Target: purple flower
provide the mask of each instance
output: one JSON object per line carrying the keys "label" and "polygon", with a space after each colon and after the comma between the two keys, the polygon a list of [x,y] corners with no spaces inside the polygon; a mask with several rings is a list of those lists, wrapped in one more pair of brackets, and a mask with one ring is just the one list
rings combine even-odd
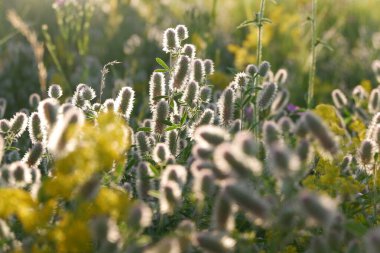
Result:
{"label": "purple flower", "polygon": [[293,104],[288,104],[287,106],[287,110],[290,112],[295,112],[299,110],[299,107]]}

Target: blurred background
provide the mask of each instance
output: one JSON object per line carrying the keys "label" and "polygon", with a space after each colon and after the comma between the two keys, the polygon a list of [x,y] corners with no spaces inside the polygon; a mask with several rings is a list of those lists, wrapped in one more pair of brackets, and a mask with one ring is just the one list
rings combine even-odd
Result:
{"label": "blurred background", "polygon": [[[196,44],[198,57],[214,59],[217,71],[212,77],[212,82],[216,87],[223,88],[231,81],[234,72],[242,71],[248,63],[256,63],[256,48],[257,42],[256,27],[235,28],[246,19],[252,19],[259,8],[259,0],[46,0],[0,0],[0,97],[6,98],[8,102],[7,116],[20,109],[27,106],[29,95],[34,92],[40,93],[37,65],[30,44],[7,20],[7,12],[12,9],[37,33],[39,41],[44,42],[45,48],[43,60],[47,70],[47,84],[58,83],[64,87],[65,95],[70,96],[72,91],[78,83],[86,83],[98,90],[102,67],[108,62],[116,60],[122,63],[111,67],[106,84],[105,97],[109,97],[123,85],[132,85],[140,97],[146,96],[149,77],[153,70],[159,67],[154,59],[158,56],[166,61],[168,56],[161,50],[162,32],[169,27],[174,27],[178,24],[185,24],[189,29],[191,38],[186,42]],[[377,85],[371,66],[372,61],[380,58],[380,0],[318,0],[318,37],[321,42],[318,47],[316,82],[316,102],[326,102],[330,101],[330,92],[338,87],[346,91],[358,84],[368,87]],[[285,67],[289,72],[288,86],[291,91],[292,102],[300,106],[304,106],[307,87],[310,44],[310,23],[308,19],[311,12],[311,0],[267,0],[265,15],[273,22],[264,26],[263,49],[263,59],[271,62],[273,71]]]}

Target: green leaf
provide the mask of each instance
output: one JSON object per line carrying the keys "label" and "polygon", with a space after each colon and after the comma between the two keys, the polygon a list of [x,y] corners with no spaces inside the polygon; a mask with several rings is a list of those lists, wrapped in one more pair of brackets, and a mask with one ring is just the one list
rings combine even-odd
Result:
{"label": "green leaf", "polygon": [[161,72],[165,73],[169,71],[165,69],[155,69],[154,72]]}
{"label": "green leaf", "polygon": [[158,169],[154,166],[150,164],[149,163],[149,167],[152,172],[153,173],[155,177],[159,177],[160,173]]}
{"label": "green leaf", "polygon": [[247,20],[243,21],[238,27],[237,25],[237,29],[239,29],[247,26],[253,23],[257,23],[257,21],[255,20]]}
{"label": "green leaf", "polygon": [[141,127],[137,129],[137,131],[150,132],[151,132],[151,128],[149,127]]}
{"label": "green leaf", "polygon": [[179,128],[182,126],[178,125],[175,124],[173,125],[166,128],[165,127],[165,131],[171,131]]}
{"label": "green leaf", "polygon": [[163,98],[168,98],[168,96],[157,96],[152,99],[154,100],[159,100]]}
{"label": "green leaf", "polygon": [[185,124],[187,117],[187,112],[186,110],[182,116],[180,124],[183,126]]}
{"label": "green leaf", "polygon": [[174,124],[168,120],[162,120],[159,122],[161,122],[166,125],[171,126]]}
{"label": "green leaf", "polygon": [[345,225],[345,228],[350,232],[357,236],[362,236],[367,232],[368,228],[362,224],[357,222],[353,220],[348,220]]}
{"label": "green leaf", "polygon": [[155,198],[159,199],[160,197],[160,192],[155,190],[150,190],[148,193],[149,195]]}
{"label": "green leaf", "polygon": [[160,58],[157,57],[155,60],[156,60],[156,62],[166,70],[169,70],[170,69],[168,65]]}

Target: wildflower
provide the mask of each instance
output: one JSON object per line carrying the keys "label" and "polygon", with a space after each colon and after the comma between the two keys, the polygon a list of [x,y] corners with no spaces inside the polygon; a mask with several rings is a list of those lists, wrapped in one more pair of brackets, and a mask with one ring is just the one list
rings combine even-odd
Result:
{"label": "wildflower", "polygon": [[310,131],[314,136],[319,141],[323,148],[333,154],[337,153],[338,151],[337,143],[334,140],[334,138],[330,131],[324,124],[320,118],[314,114],[310,112],[306,112],[304,115],[304,119],[307,126]]}
{"label": "wildflower", "polygon": [[167,162],[168,158],[169,160],[170,152],[169,148],[166,144],[162,143],[158,143],[153,150],[153,156],[152,154],[153,160],[157,163],[162,164],[166,162]]}
{"label": "wildflower", "polygon": [[380,90],[378,89],[374,89],[370,94],[368,105],[368,109],[370,113],[375,113],[380,111]]}
{"label": "wildflower", "polygon": [[334,104],[338,109],[342,109],[343,107],[347,106],[348,102],[347,98],[343,92],[339,89],[336,89],[332,91],[332,97]]}
{"label": "wildflower", "polygon": [[186,55],[187,56],[191,59],[194,59],[196,54],[196,47],[194,45],[190,44],[185,44],[182,48],[182,54]]}
{"label": "wildflower", "polygon": [[80,99],[87,101],[91,101],[92,100],[96,97],[96,93],[95,92],[90,86],[86,85],[84,85],[79,91],[79,95]]}
{"label": "wildflower", "polygon": [[205,160],[209,158],[213,152],[213,150],[210,146],[206,145],[198,144],[198,143],[194,145],[193,144],[192,151],[192,155],[197,159],[201,159]]}
{"label": "wildflower", "polygon": [[294,124],[290,117],[285,116],[283,117],[281,117],[278,123],[279,126],[283,134],[284,133],[291,133],[294,127]]}
{"label": "wildflower", "polygon": [[111,112],[115,111],[115,101],[112,99],[106,99],[103,104],[103,111],[106,112]]}
{"label": "wildflower", "polygon": [[173,90],[179,90],[183,87],[187,80],[189,72],[190,72],[190,59],[188,56],[182,55],[178,60],[174,68],[174,73],[172,79],[170,80],[169,87]]}
{"label": "wildflower", "polygon": [[365,166],[373,163],[374,161],[374,156],[377,151],[377,147],[376,143],[371,140],[367,139],[362,142],[358,151],[358,159],[363,166],[365,167]]}
{"label": "wildflower", "polygon": [[229,136],[227,132],[222,128],[216,126],[208,125],[204,125],[199,127],[195,130],[194,137],[195,141],[198,143],[203,143],[207,145],[214,146],[216,146],[220,144],[229,139]]}
{"label": "wildflower", "polygon": [[138,153],[140,157],[144,157],[145,154],[149,152],[150,148],[150,144],[145,132],[140,132],[142,131],[138,132],[137,132],[135,136],[136,136],[136,145],[138,152]]}
{"label": "wildflower", "polygon": [[233,252],[236,244],[236,241],[232,238],[225,234],[220,232],[199,232],[201,233],[197,233],[195,239],[198,246],[202,248],[205,252],[217,252],[222,253]]}
{"label": "wildflower", "polygon": [[1,119],[0,122],[0,133],[3,133],[4,134],[8,132],[11,126],[11,123],[9,121],[5,119]]}
{"label": "wildflower", "polygon": [[289,91],[286,89],[280,89],[273,101],[272,105],[271,106],[271,113],[274,114],[281,112],[287,105],[289,101],[289,96],[290,98]]}
{"label": "wildflower", "polygon": [[25,131],[27,127],[28,123],[28,118],[26,114],[25,113],[17,112],[10,121],[10,125],[9,132],[10,132],[16,137],[20,137]]}
{"label": "wildflower", "polygon": [[272,146],[281,142],[281,139],[278,137],[280,136],[278,128],[276,123],[272,121],[265,121],[263,127],[263,138],[265,145],[270,146]]}
{"label": "wildflower", "polygon": [[142,202],[139,202],[131,207],[127,218],[127,222],[128,226],[132,228],[137,229],[148,227],[151,223],[152,219],[152,211],[148,205]]}
{"label": "wildflower", "polygon": [[205,73],[208,77],[208,75],[212,75],[214,72],[214,62],[212,60],[208,59],[207,59],[203,61],[204,69],[205,69]]}
{"label": "wildflower", "polygon": [[12,176],[10,177],[15,181],[13,182],[11,181],[10,183],[15,185],[17,186],[21,186],[21,187],[27,184],[32,183],[32,180],[30,168],[23,162],[19,161],[18,161],[11,163],[9,166],[9,171]]}
{"label": "wildflower", "polygon": [[129,119],[132,111],[133,110],[135,94],[134,90],[130,87],[123,87],[120,91],[116,99],[114,105],[115,109],[114,107],[115,112],[117,112],[121,114],[127,119]]}
{"label": "wildflower", "polygon": [[226,126],[227,126],[232,122],[233,118],[235,103],[235,92],[230,88],[226,88],[228,89],[225,89],[220,98],[218,102],[218,107],[219,117],[221,125]]}
{"label": "wildflower", "polygon": [[321,224],[326,225],[330,224],[332,220],[336,214],[336,208],[337,204],[334,200],[326,196],[322,195],[315,195],[311,193],[306,192],[302,192],[300,196],[300,202],[301,206],[306,213],[315,220]]}
{"label": "wildflower", "polygon": [[235,223],[234,221],[235,217],[234,216],[237,210],[237,208],[236,204],[230,202],[227,195],[224,191],[225,190],[221,190],[216,198],[215,203],[213,208],[212,219],[212,227],[217,230],[224,231],[232,231],[234,228]]}
{"label": "wildflower", "polygon": [[268,108],[272,103],[277,93],[277,85],[274,83],[269,83],[265,85],[264,85],[263,89],[259,92],[258,99],[258,105],[260,109],[260,110],[264,110]]}
{"label": "wildflower", "polygon": [[204,87],[201,87],[199,94],[199,96],[202,102],[207,103],[209,103],[211,98],[211,88],[207,86],[202,86]]}
{"label": "wildflower", "polygon": [[41,100],[41,97],[38,95],[40,94],[34,93],[30,95],[29,98],[29,105],[32,107],[30,108],[36,109]]}
{"label": "wildflower", "polygon": [[368,97],[368,93],[366,91],[363,87],[364,86],[358,85],[356,86],[355,87],[352,92],[352,96],[356,99],[360,101],[361,101],[367,98]]}
{"label": "wildflower", "polygon": [[31,140],[32,143],[34,144],[38,142],[42,141],[42,127],[40,118],[38,113],[37,112],[33,112],[29,118],[28,125],[29,136]]}
{"label": "wildflower", "polygon": [[311,158],[312,152],[309,141],[306,139],[302,139],[298,144],[296,151],[297,154],[301,162],[308,162]]}
{"label": "wildflower", "polygon": [[172,165],[168,165],[163,172],[161,178],[161,184],[165,185],[168,181],[172,181],[177,183],[181,188],[185,185],[187,178],[187,171],[184,166],[171,164]]}
{"label": "wildflower", "polygon": [[160,134],[160,135],[164,133],[165,126],[166,125],[162,122],[167,119],[169,112],[169,106],[167,102],[168,101],[162,100],[157,103],[155,110],[153,114],[153,120],[152,129],[155,134]]}
{"label": "wildflower", "polygon": [[188,30],[186,26],[182,25],[177,25],[175,29],[175,31],[177,35],[179,40],[181,41],[187,39],[189,37],[188,32]]}
{"label": "wildflower", "polygon": [[205,69],[205,67],[203,61],[200,59],[194,59],[192,63],[192,80],[194,80],[200,83],[202,83],[204,79],[206,74]]}
{"label": "wildflower", "polygon": [[57,84],[53,84],[49,87],[48,92],[48,96],[51,98],[57,99],[61,97],[63,94],[63,92],[61,86]]}
{"label": "wildflower", "polygon": [[288,76],[288,73],[286,69],[279,69],[276,73],[274,77],[274,82],[279,86],[281,86],[285,84],[287,80]]}
{"label": "wildflower", "polygon": [[214,187],[214,181],[215,179],[213,174],[211,170],[205,169],[205,170],[198,171],[200,172],[194,174],[194,178],[193,185],[192,189],[195,194],[195,196],[199,201],[203,201],[205,196],[205,194],[211,194],[212,191]]}
{"label": "wildflower", "polygon": [[259,152],[259,147],[258,143],[254,140],[254,137],[250,131],[245,131],[245,130],[237,133],[233,141],[233,145],[238,149],[239,149],[249,156],[256,156]]}
{"label": "wildflower", "polygon": [[188,84],[182,97],[182,100],[192,107],[195,106],[199,96],[199,86],[198,82],[193,80]]}
{"label": "wildflower", "polygon": [[38,142],[33,145],[32,149],[30,149],[28,153],[24,156],[23,161],[30,167],[37,167],[39,164],[41,160],[42,156],[44,152],[44,148],[42,144]]}
{"label": "wildflower", "polygon": [[182,193],[178,183],[170,180],[163,184],[161,182],[160,191],[160,196],[159,200],[160,206],[160,210],[161,214],[169,214],[169,215],[173,214],[175,208],[181,204],[181,197]]}
{"label": "wildflower", "polygon": [[166,144],[169,148],[170,151],[173,156],[177,156],[179,151],[178,138],[178,132],[177,130],[174,130],[166,132],[166,136],[165,140]]}
{"label": "wildflower", "polygon": [[245,70],[245,73],[250,77],[252,78],[253,77],[258,73],[258,69],[256,65],[252,64],[251,64],[247,65],[247,66]]}
{"label": "wildflower", "polygon": [[243,72],[239,72],[241,73],[237,73],[234,78],[234,82],[240,87],[242,87],[246,86],[247,82],[248,82],[247,77],[247,75]]}
{"label": "wildflower", "polygon": [[59,105],[56,99],[50,98],[44,100],[39,104],[38,109],[39,118],[41,119],[42,126],[44,130],[49,131],[53,126],[57,120],[58,111],[58,107]]}
{"label": "wildflower", "polygon": [[161,96],[164,96],[165,94],[165,80],[164,75],[163,73],[155,72],[154,72],[151,77],[150,79],[149,86],[149,98],[152,111],[154,109],[154,105],[156,105],[158,100],[154,98]]}
{"label": "wildflower", "polygon": [[270,148],[270,161],[272,165],[275,170],[274,173],[280,177],[287,177],[291,172],[298,171],[300,167],[300,162],[298,157],[291,152],[285,147],[287,146],[279,145]]}
{"label": "wildflower", "polygon": [[163,38],[163,51],[167,52],[168,53],[173,51],[179,48],[180,46],[179,39],[176,30],[172,28],[168,28],[164,33]]}
{"label": "wildflower", "polygon": [[138,196],[141,200],[148,200],[149,196],[149,191],[151,188],[151,182],[150,178],[152,175],[152,173],[150,169],[147,164],[148,163],[142,162],[138,164],[137,169],[137,175],[136,188]]}
{"label": "wildflower", "polygon": [[267,75],[267,74],[270,68],[270,66],[269,62],[265,61],[263,61],[259,66],[258,70],[258,74],[262,77],[268,76]]}

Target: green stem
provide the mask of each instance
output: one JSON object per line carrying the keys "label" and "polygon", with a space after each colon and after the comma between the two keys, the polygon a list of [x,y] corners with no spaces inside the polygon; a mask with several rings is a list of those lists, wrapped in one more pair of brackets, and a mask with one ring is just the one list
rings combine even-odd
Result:
{"label": "green stem", "polygon": [[258,24],[257,22],[258,30],[258,34],[257,53],[257,66],[259,66],[261,62],[262,54],[262,45],[263,27],[262,19],[264,16],[265,4],[265,0],[261,0],[260,6],[260,10],[258,14],[257,13]]}
{"label": "green stem", "polygon": [[316,67],[316,22],[317,4],[317,0],[312,0],[312,10],[311,25],[312,23],[311,30],[312,35],[311,42],[311,65],[309,71],[308,96],[307,97],[307,107],[311,109],[314,93],[314,83]]}
{"label": "green stem", "polygon": [[373,199],[374,217],[374,223],[377,224],[377,187],[376,183],[377,175],[377,165],[376,162],[373,168],[373,190],[374,194]]}

